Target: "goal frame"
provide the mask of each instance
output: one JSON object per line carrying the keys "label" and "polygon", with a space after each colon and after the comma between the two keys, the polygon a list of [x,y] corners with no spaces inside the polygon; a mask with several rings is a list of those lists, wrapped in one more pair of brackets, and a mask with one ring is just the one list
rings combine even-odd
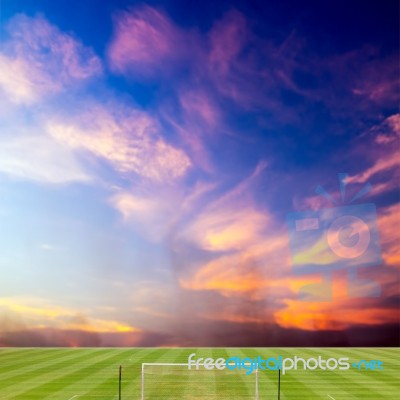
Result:
{"label": "goal frame", "polygon": [[[141,400],[144,400],[145,388],[145,381],[144,376],[145,370],[145,366],[184,366],[188,367],[190,365],[187,363],[150,363],[146,362],[148,363],[142,363],[141,370]],[[258,367],[254,369],[255,377],[255,400],[259,400],[259,392],[258,385],[259,387],[258,374]],[[204,366],[204,363],[200,363],[199,366]],[[251,365],[251,363],[245,363],[245,365]]]}

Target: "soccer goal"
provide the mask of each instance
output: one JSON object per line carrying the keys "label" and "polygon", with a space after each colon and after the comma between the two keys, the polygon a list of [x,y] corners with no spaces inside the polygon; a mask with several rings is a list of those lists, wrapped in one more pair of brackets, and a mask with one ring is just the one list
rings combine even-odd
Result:
{"label": "soccer goal", "polygon": [[229,399],[244,399],[259,400],[259,394],[258,383],[259,378],[258,369],[254,369],[251,374],[247,374],[242,370],[218,369],[208,370],[203,367],[198,369],[188,369],[188,363],[142,363],[141,378],[141,400],[173,399],[189,400],[202,399],[218,400]]}

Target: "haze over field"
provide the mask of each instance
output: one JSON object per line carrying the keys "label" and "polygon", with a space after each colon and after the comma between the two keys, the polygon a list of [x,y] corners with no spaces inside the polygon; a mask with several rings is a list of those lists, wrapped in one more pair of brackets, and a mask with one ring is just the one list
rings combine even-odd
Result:
{"label": "haze over field", "polygon": [[[399,345],[399,270],[400,266],[399,142],[398,2],[253,1],[100,1],[0,0],[0,346],[180,346]],[[345,205],[368,181],[373,188],[353,204],[376,204],[383,264],[364,269],[359,273],[380,283],[380,297],[359,299],[348,297],[345,272],[334,272],[332,302],[299,302],[298,289],[320,275],[293,274],[286,217],[291,212],[329,208],[335,205],[314,191],[321,184],[338,204],[342,203],[337,173],[348,173]],[[325,264],[322,248],[310,250],[317,263]]]}

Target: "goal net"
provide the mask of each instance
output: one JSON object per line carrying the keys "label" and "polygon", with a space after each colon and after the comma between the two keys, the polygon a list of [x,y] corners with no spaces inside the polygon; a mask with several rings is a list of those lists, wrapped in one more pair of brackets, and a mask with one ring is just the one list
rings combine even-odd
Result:
{"label": "goal net", "polygon": [[198,369],[192,368],[188,370],[188,364],[170,363],[142,363],[141,400],[172,399],[191,400],[208,399],[206,400],[243,399],[254,399],[258,400],[258,370],[256,369],[250,374],[246,375],[243,370],[218,369],[208,370],[202,366]]}

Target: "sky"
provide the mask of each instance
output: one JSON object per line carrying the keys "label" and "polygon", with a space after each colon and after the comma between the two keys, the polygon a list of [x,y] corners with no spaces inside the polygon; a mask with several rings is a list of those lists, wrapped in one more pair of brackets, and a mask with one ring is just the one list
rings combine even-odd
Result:
{"label": "sky", "polygon": [[[102,1],[0,0],[0,331],[0,346],[394,346],[399,344],[400,303],[399,298],[400,241],[399,170],[400,150],[398,1],[186,1]],[[332,241],[351,248],[364,234],[366,225],[370,247],[359,257],[333,255]],[[343,215],[357,215],[360,229],[348,222],[340,231],[327,231],[333,220]],[[325,228],[292,228],[289,215],[307,216]],[[350,295],[353,279],[379,289],[374,295]],[[300,298],[304,286],[315,283],[329,298]]]}

